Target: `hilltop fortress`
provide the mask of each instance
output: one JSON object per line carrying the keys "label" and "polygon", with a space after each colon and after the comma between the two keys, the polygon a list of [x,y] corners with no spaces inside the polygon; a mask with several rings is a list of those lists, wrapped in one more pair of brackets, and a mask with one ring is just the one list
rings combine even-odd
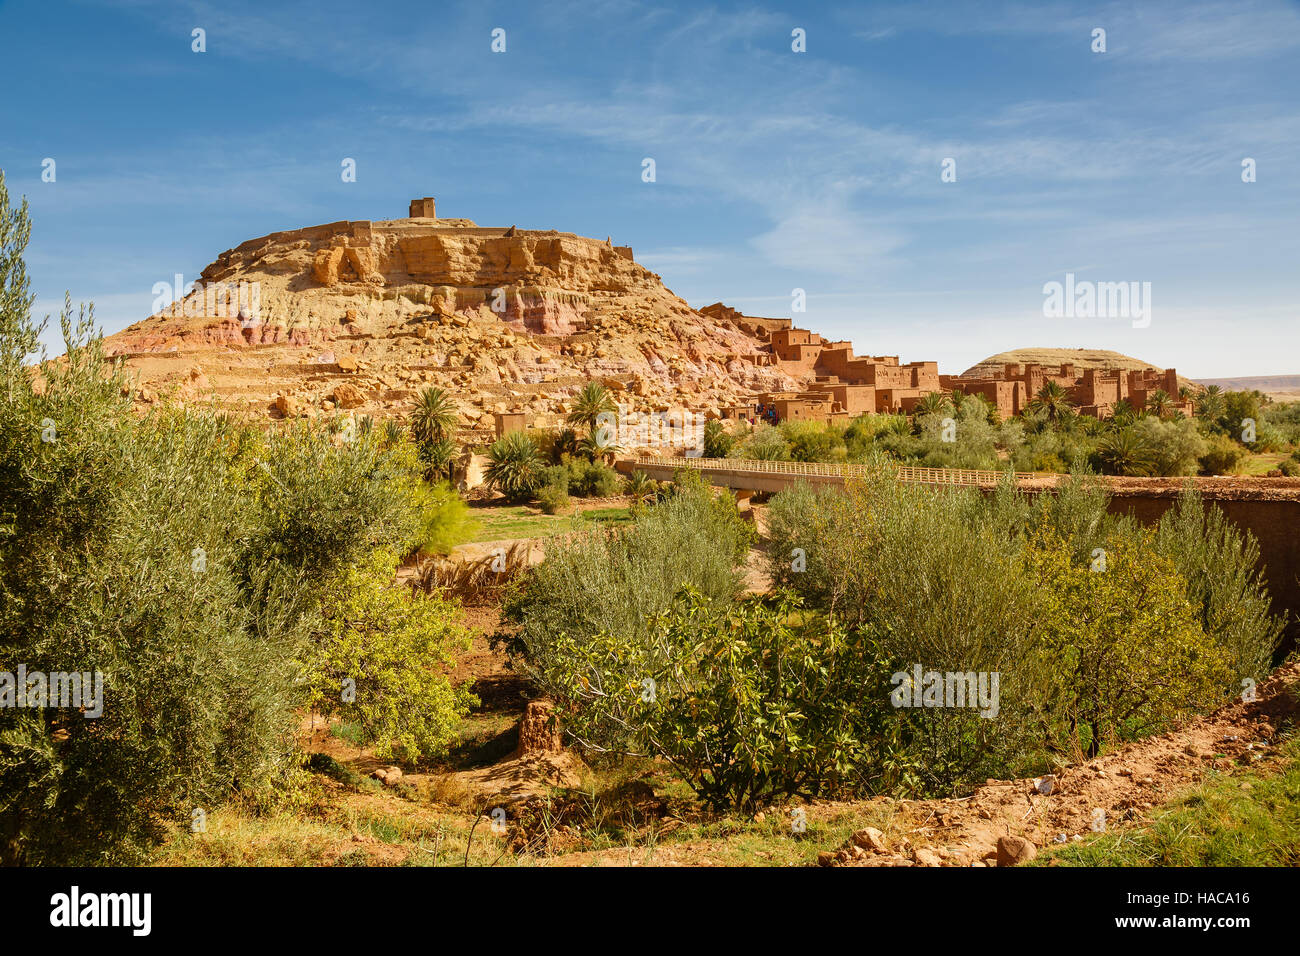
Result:
{"label": "hilltop fortress", "polygon": [[508,421],[512,427],[544,427],[560,420],[571,397],[590,379],[602,381],[633,411],[653,413],[682,409],[728,419],[838,421],[865,412],[908,412],[925,394],[957,388],[990,400],[1004,416],[1018,413],[1045,380],[1059,381],[1085,413],[1104,417],[1119,398],[1141,401],[1156,387],[1178,396],[1174,370],[1108,371],[1026,365],[972,378],[940,375],[935,361],[901,363],[897,356],[856,356],[849,341],[830,341],[785,319],[747,316],[718,302],[697,311],[666,288],[659,276],[637,263],[630,247],[559,231],[480,226],[470,219],[439,218],[434,197],[412,199],[405,219],[336,222],[261,236],[225,251],[203,270],[196,288],[106,341],[107,354],[124,360],[140,382],[142,399],[213,400],[253,416],[296,417],[346,410],[382,417],[408,414],[420,388],[434,383],[456,396],[467,431],[490,435]]}

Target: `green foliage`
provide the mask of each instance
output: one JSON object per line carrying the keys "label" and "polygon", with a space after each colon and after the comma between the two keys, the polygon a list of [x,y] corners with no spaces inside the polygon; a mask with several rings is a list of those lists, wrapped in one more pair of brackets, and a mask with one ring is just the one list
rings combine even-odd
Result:
{"label": "green foliage", "polygon": [[585,384],[575,399],[566,421],[578,430],[590,433],[595,430],[601,414],[613,414],[617,412],[617,405],[606,387],[601,382],[591,381]]}
{"label": "green foliage", "polygon": [[618,494],[622,483],[619,474],[604,462],[575,459],[569,463],[569,489],[572,493],[584,498],[603,497],[611,497]]}
{"label": "green foliage", "polygon": [[1124,476],[1150,476],[1156,466],[1153,451],[1143,434],[1137,430],[1136,425],[1118,427],[1106,434],[1098,445],[1096,457],[1105,473]]}
{"label": "green foliage", "polygon": [[1066,391],[1056,380],[1048,380],[1030,400],[1028,404],[1028,411],[1034,416],[1050,422],[1056,422],[1069,416],[1073,411]]}
{"label": "green foliage", "polygon": [[644,472],[640,470],[636,470],[625,479],[624,490],[626,494],[641,499],[646,499],[655,496],[658,490],[658,483],[652,479]]}
{"label": "green foliage", "polygon": [[414,490],[414,506],[418,512],[419,524],[415,536],[416,546],[422,553],[448,555],[455,546],[473,539],[481,524],[472,516],[468,505],[446,481],[431,485],[423,483]]}
{"label": "green foliage", "polygon": [[567,510],[571,505],[570,497],[565,487],[555,484],[546,484],[535,494],[538,505],[544,513],[551,515],[560,514]]}
{"label": "green foliage", "polygon": [[1245,421],[1249,419],[1255,421],[1257,426],[1261,419],[1261,405],[1266,400],[1262,393],[1253,391],[1231,391],[1222,393],[1223,403],[1223,411],[1217,420],[1217,425],[1231,437],[1240,441],[1245,427]]}
{"label": "green foliage", "polygon": [[1185,580],[1187,596],[1198,615],[1203,632],[1228,654],[1232,675],[1225,691],[1240,691],[1242,678],[1261,679],[1268,672],[1286,621],[1272,615],[1267,586],[1258,568],[1259,548],[1254,536],[1231,525],[1218,505],[1207,505],[1193,489],[1185,491],[1177,504],[1162,517],[1153,540],[1156,551],[1172,563]]}
{"label": "green foliage", "polygon": [[1053,664],[1039,707],[1055,746],[1070,753],[1076,746],[1093,758],[1105,744],[1142,737],[1161,731],[1178,718],[1207,710],[1222,699],[1230,674],[1228,653],[1213,643],[1207,643],[1175,565],[1152,549],[1148,537],[1114,537],[1105,544],[1104,563],[1077,564],[1070,541],[1051,534],[1037,538],[1026,555],[1039,588],[1042,645]]}
{"label": "green foliage", "polygon": [[725,430],[722,422],[718,419],[710,419],[705,423],[703,456],[707,458],[722,458],[727,457],[734,443],[734,437]]}
{"label": "green foliage", "polygon": [[870,641],[880,655],[906,669],[920,663],[926,670],[999,673],[1001,705],[995,720],[948,707],[910,715],[895,754],[930,792],[947,792],[988,776],[1020,776],[1050,763],[1050,756],[1151,732],[1178,716],[1205,708],[1238,688],[1234,671],[1246,676],[1266,666],[1280,623],[1268,616],[1268,595],[1251,571],[1256,553],[1196,501],[1157,533],[1141,533],[1129,520],[1108,516],[1105,491],[1089,475],[1077,475],[1049,495],[1029,497],[1005,480],[989,497],[972,490],[942,490],[898,483],[887,466],[870,477],[843,490],[798,484],[771,499],[768,516],[768,570],[778,584],[794,588],[813,606],[839,615],[860,640]]}
{"label": "green foliage", "polygon": [[521,431],[515,431],[497,439],[488,451],[489,462],[484,471],[484,477],[487,484],[504,494],[508,500],[517,501],[526,499],[538,485],[542,473],[543,461],[531,437]]}
{"label": "green foliage", "polygon": [[458,421],[458,412],[454,402],[445,390],[434,386],[428,386],[419,393],[415,410],[411,416],[411,429],[415,441],[421,445],[443,442],[453,437]]}
{"label": "green foliage", "polygon": [[441,388],[430,386],[419,392],[416,407],[411,417],[412,435],[419,449],[420,459],[425,465],[427,476],[434,479],[448,476],[457,449],[453,441],[458,421],[458,411],[451,397]]}
{"label": "green foliage", "polygon": [[391,553],[376,552],[363,562],[341,570],[322,587],[320,623],[312,638],[315,648],[308,676],[310,700],[315,710],[327,716],[337,715],[360,726],[365,743],[374,743],[376,754],[384,759],[396,753],[408,761],[443,754],[455,738],[456,723],[476,701],[464,686],[454,687],[447,674],[455,663],[453,650],[469,650],[469,636],[461,622],[458,609],[437,595],[428,595],[394,583],[395,559]]}
{"label": "green foliage", "polygon": [[1239,471],[1247,453],[1241,444],[1221,433],[1210,433],[1205,440],[1205,450],[1198,459],[1199,470],[1203,475],[1230,475]]}
{"label": "green foliage", "polygon": [[764,423],[756,424],[751,432],[733,444],[727,457],[746,460],[789,460],[791,456],[789,443],[780,429]]}
{"label": "green foliage", "polygon": [[790,458],[795,461],[818,462],[841,462],[847,459],[847,448],[840,429],[820,423],[799,422],[782,424],[781,428],[790,446]]}
{"label": "green foliage", "polygon": [[806,613],[787,597],[770,607],[757,600],[745,601],[718,614],[716,604],[688,591],[641,635],[605,632],[586,639],[563,635],[547,660],[546,683],[555,690],[565,710],[567,725],[579,739],[600,740],[608,727],[628,728],[619,751],[654,755],[667,761],[705,802],[715,809],[738,808],[749,812],[780,797],[833,793],[854,779],[858,771],[871,763],[872,748],[886,744],[897,725],[880,698],[875,707],[862,706],[863,688],[884,685],[889,677],[876,656],[822,614]]}
{"label": "green foliage", "polygon": [[[1147,448],[1150,474],[1169,477],[1196,475],[1200,466],[1200,458],[1208,452],[1208,446],[1193,420],[1181,417],[1167,420],[1162,420],[1153,414],[1138,421],[1133,427],[1141,443]],[[1169,414],[1167,402],[1165,414]]]}
{"label": "green foliage", "polygon": [[[737,556],[752,532],[729,503],[730,513],[705,489],[689,486],[644,511],[628,528],[584,528],[548,547],[546,561],[518,579],[506,594],[502,619],[514,628],[500,634],[520,666],[548,692],[555,691],[561,642],[587,643],[603,632],[636,644],[646,640],[654,620],[671,606],[674,597],[683,586],[695,589],[705,603],[721,613],[739,593],[741,577],[737,569]],[[621,733],[617,726],[602,729],[601,743],[607,744]]]}
{"label": "green foliage", "polygon": [[7,670],[102,673],[103,714],[89,718],[69,707],[0,708],[0,864],[112,864],[138,861],[167,820],[187,824],[194,808],[212,809],[236,796],[258,805],[272,801],[292,784],[297,766],[294,739],[307,697],[304,675],[314,664],[322,587],[378,548],[400,551],[411,543],[419,524],[411,503],[416,471],[410,446],[383,448],[378,429],[327,433],[300,425],[268,436],[210,412],[158,410],[140,417],[130,408],[130,388],[119,365],[107,363],[89,311],[75,318],[69,304],[60,319],[67,355],[30,372],[22,366],[34,337],[20,266],[25,229],[0,195],[0,289],[0,393],[0,640]]}

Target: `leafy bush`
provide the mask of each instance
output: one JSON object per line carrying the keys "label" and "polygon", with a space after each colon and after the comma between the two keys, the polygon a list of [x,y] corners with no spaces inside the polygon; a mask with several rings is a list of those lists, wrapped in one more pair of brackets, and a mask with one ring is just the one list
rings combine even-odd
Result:
{"label": "leafy bush", "polygon": [[728,454],[730,458],[746,460],[790,460],[790,446],[780,429],[764,423],[758,423],[749,434],[733,444]]}
{"label": "leafy bush", "polygon": [[888,672],[864,644],[852,640],[825,615],[806,612],[786,598],[770,608],[759,600],[748,600],[719,614],[715,604],[688,591],[641,634],[602,632],[586,639],[563,634],[545,661],[545,681],[560,698],[569,730],[580,739],[602,739],[610,726],[629,728],[618,750],[662,757],[708,805],[716,809],[739,808],[749,812],[782,796],[827,794],[854,782],[858,772],[875,763],[871,754],[886,747],[898,730],[883,693],[864,705],[864,688],[888,686]]}
{"label": "leafy bush", "polygon": [[847,449],[841,433],[838,429],[819,423],[800,422],[796,423],[782,424],[781,429],[790,444],[790,456],[792,460],[810,462],[841,462],[847,459]]}
{"label": "leafy bush", "polygon": [[[548,547],[545,561],[515,581],[503,603],[503,620],[513,627],[498,634],[519,663],[547,692],[558,691],[556,657],[563,642],[585,644],[603,632],[637,644],[646,640],[654,620],[669,609],[677,592],[684,587],[696,589],[705,605],[723,611],[739,593],[741,576],[737,570],[737,554],[750,531],[730,502],[730,514],[706,491],[696,488],[682,491],[645,510],[630,527],[620,529],[584,528]],[[606,744],[619,734],[619,727],[604,727],[600,743]]]}
{"label": "leafy bush", "polygon": [[536,497],[538,505],[544,513],[552,515],[562,513],[568,509],[571,503],[569,495],[565,488],[557,484],[546,484],[538,491]]}
{"label": "leafy bush", "polygon": [[1227,692],[1239,691],[1244,678],[1259,680],[1268,672],[1286,621],[1272,614],[1267,586],[1258,568],[1259,546],[1252,534],[1238,530],[1217,505],[1207,505],[1194,490],[1187,490],[1158,523],[1154,541],[1155,549],[1175,566],[1186,582],[1186,593],[1198,615],[1204,632],[1228,654],[1232,673]]}
{"label": "leafy bush", "polygon": [[[1062,484],[1056,494],[1030,498],[1005,481],[988,497],[972,490],[943,490],[900,484],[887,467],[843,490],[798,485],[774,497],[769,507],[769,570],[777,582],[794,588],[814,606],[840,615],[858,639],[871,642],[879,655],[901,667],[1000,674],[1001,710],[993,721],[951,707],[912,714],[895,757],[915,767],[926,790],[943,793],[990,775],[1018,775],[1048,764],[1050,754],[1152,731],[1176,716],[1208,705],[1232,690],[1232,670],[1260,666],[1277,637],[1277,622],[1267,617],[1268,597],[1244,570],[1252,566],[1253,553],[1224,537],[1224,529],[1191,504],[1183,525],[1154,536],[1107,514],[1107,497],[1094,478],[1081,474]],[[1225,571],[1222,579],[1194,575],[1199,552]],[[1100,548],[1109,558],[1107,576],[1092,571]],[[1112,671],[1103,680],[1095,672],[1103,660]],[[1189,549],[1182,543],[1200,537],[1206,542]]]}
{"label": "leafy bush", "polygon": [[414,504],[419,516],[419,526],[415,536],[419,551],[429,554],[448,555],[455,546],[471,539],[480,527],[479,522],[472,517],[469,507],[456,491],[444,481],[433,485],[422,484],[413,492]]}
{"label": "leafy bush", "polygon": [[722,458],[727,457],[734,443],[734,437],[726,431],[721,421],[717,419],[710,419],[704,425],[704,441],[703,456],[707,458]]}
{"label": "leafy bush", "polygon": [[456,723],[476,701],[464,686],[454,687],[447,674],[455,662],[452,650],[469,650],[469,635],[461,623],[459,610],[442,598],[393,584],[395,558],[379,551],[359,565],[343,569],[323,587],[321,622],[313,637],[316,648],[310,673],[310,698],[314,709],[327,716],[337,715],[360,725],[365,743],[374,743],[376,754],[384,759],[396,753],[411,761],[444,753],[455,736]]}
{"label": "leafy bush", "polygon": [[575,459],[569,463],[570,477],[568,490],[581,497],[611,497],[618,494],[621,486],[621,478],[615,470],[603,462]]}
{"label": "leafy bush", "polygon": [[1200,473],[1208,475],[1228,475],[1238,472],[1247,454],[1244,448],[1237,442],[1222,433],[1212,433],[1206,437],[1206,448],[1198,460]]}
{"label": "leafy bush", "polygon": [[1176,719],[1208,709],[1222,699],[1230,673],[1228,653],[1205,638],[1175,565],[1152,548],[1149,535],[1116,537],[1106,542],[1104,565],[1077,563],[1068,540],[1045,534],[1026,553],[1040,593],[1043,649],[1052,660],[1050,688],[1043,688],[1040,705],[1047,732],[1056,748],[1071,753],[1078,747],[1089,757],[1097,756],[1104,744],[1143,737],[1163,730]]}
{"label": "leafy bush", "polygon": [[419,532],[412,491],[418,481],[410,443],[386,447],[377,428],[331,434],[300,426],[266,436],[210,412],[158,410],[140,417],[132,409],[121,365],[107,363],[89,311],[74,319],[69,303],[60,319],[67,355],[30,373],[23,365],[38,341],[21,257],[26,238],[25,210],[12,214],[0,177],[0,471],[0,641],[10,668],[22,663],[30,671],[103,673],[103,715],[87,719],[74,707],[0,708],[0,864],[98,864],[138,862],[167,820],[188,824],[193,808],[213,808],[237,795],[253,803],[268,803],[292,784],[297,763],[294,741],[307,688],[303,678],[315,662],[321,588],[378,548],[400,553]]}
{"label": "leafy bush", "polygon": [[1191,419],[1182,417],[1166,420],[1153,416],[1141,418],[1133,427],[1148,451],[1151,473],[1160,476],[1183,476],[1197,474],[1200,459],[1208,451],[1206,442]]}
{"label": "leafy bush", "polygon": [[484,472],[485,482],[506,496],[507,500],[518,501],[526,499],[538,485],[543,466],[543,461],[531,437],[520,431],[513,431],[496,440],[488,451],[489,461]]}

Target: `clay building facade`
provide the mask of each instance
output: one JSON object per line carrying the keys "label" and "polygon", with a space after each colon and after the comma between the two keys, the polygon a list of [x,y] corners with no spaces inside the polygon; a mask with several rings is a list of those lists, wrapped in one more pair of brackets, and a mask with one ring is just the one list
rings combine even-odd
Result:
{"label": "clay building facade", "polygon": [[1033,363],[1007,363],[998,375],[975,378],[956,376],[940,376],[940,383],[945,390],[958,390],[965,394],[979,396],[994,406],[1002,418],[1021,414],[1031,401],[1048,382],[1054,382],[1062,388],[1079,413],[1093,418],[1109,418],[1118,402],[1127,400],[1134,409],[1144,408],[1153,393],[1161,389],[1170,397],[1172,412],[1185,416],[1193,414],[1193,402],[1180,400],[1176,369],[1078,369],[1072,362],[1050,367]]}

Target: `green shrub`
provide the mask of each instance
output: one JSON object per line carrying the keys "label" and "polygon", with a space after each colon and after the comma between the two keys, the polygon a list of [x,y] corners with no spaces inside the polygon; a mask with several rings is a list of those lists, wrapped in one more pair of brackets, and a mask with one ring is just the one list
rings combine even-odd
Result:
{"label": "green shrub", "polygon": [[781,425],[781,430],[789,442],[791,459],[796,461],[815,462],[841,462],[847,459],[847,448],[841,433],[838,429],[820,423],[800,422]]}
{"label": "green shrub", "polygon": [[750,434],[735,442],[728,453],[728,457],[747,460],[790,460],[790,446],[780,429],[760,422],[753,429]]}
{"label": "green shrub", "polygon": [[9,670],[22,663],[30,671],[103,673],[103,715],[92,718],[62,707],[0,708],[0,864],[105,864],[138,862],[167,822],[188,824],[194,809],[210,810],[235,797],[266,806],[293,786],[297,764],[294,739],[308,698],[305,674],[315,663],[322,587],[379,547],[396,552],[410,545],[419,530],[412,494],[418,468],[409,443],[387,447],[378,429],[346,429],[334,435],[302,425],[268,435],[235,425],[224,415],[192,410],[134,413],[120,363],[107,364],[90,312],[74,318],[69,303],[60,320],[68,354],[38,368],[39,387],[23,365],[37,340],[21,258],[26,235],[25,212],[13,215],[0,177],[0,463],[0,641]]}
{"label": "green shrub", "polygon": [[[1107,496],[1094,478],[1080,474],[1061,484],[1055,495],[1027,496],[1005,481],[991,494],[901,484],[886,467],[841,491],[800,484],[774,497],[768,509],[769,569],[776,582],[795,588],[813,606],[835,613],[882,657],[906,670],[916,665],[940,671],[999,673],[1001,709],[992,721],[967,711],[929,710],[910,715],[894,757],[914,767],[925,791],[946,793],[987,776],[1019,776],[1049,765],[1051,753],[1089,747],[1151,731],[1182,714],[1207,706],[1232,690],[1232,669],[1248,658],[1258,664],[1278,634],[1258,584],[1240,573],[1255,558],[1222,538],[1223,528],[1187,525],[1157,538],[1107,514]],[[1207,551],[1224,571],[1224,579],[1201,579],[1179,564],[1179,550],[1191,566]],[[1089,576],[1099,553],[1110,555],[1110,576]],[[1223,620],[1202,626],[1201,609],[1209,603]],[[1186,550],[1180,542],[1198,537],[1208,543]],[[1111,670],[1100,683],[1102,660]]]}
{"label": "green shrub", "polygon": [[549,484],[542,487],[537,493],[536,497],[538,505],[544,513],[552,515],[563,513],[570,507],[571,503],[568,492],[561,485]]}
{"label": "green shrub", "polygon": [[488,451],[489,461],[484,472],[485,482],[513,501],[521,501],[527,498],[538,485],[543,467],[543,461],[531,437],[520,431],[509,433],[495,441]]}
{"label": "green shrub", "polygon": [[580,497],[611,497],[618,494],[622,483],[619,474],[605,462],[575,459],[569,463],[570,475],[569,490]]}
{"label": "green shrub", "polygon": [[1200,473],[1207,475],[1227,475],[1237,473],[1247,454],[1243,446],[1226,435],[1219,433],[1212,433],[1206,437],[1206,449],[1198,460]]}
{"label": "green shrub", "polygon": [[[548,547],[545,561],[512,583],[503,603],[503,620],[508,625],[496,638],[505,641],[517,664],[548,692],[558,689],[556,657],[561,641],[585,643],[606,632],[636,644],[645,640],[655,619],[669,608],[682,587],[695,588],[704,603],[722,612],[739,593],[741,579],[736,558],[750,529],[735,513],[734,501],[729,515],[708,491],[694,488],[672,495],[640,515],[629,528],[584,528]],[[617,727],[602,728],[602,742],[606,744],[620,733]]]}
{"label": "green shrub", "polygon": [[710,419],[704,425],[704,441],[703,456],[707,458],[723,458],[727,457],[734,443],[734,437],[726,431],[721,421],[717,419]]}
{"label": "green shrub", "polygon": [[421,484],[414,492],[414,504],[419,516],[419,526],[416,536],[417,547],[422,553],[446,555],[450,553],[455,546],[471,539],[480,527],[479,522],[472,517],[469,507],[456,491],[444,481],[433,485]]}
{"label": "green shrub", "polygon": [[637,499],[648,499],[654,497],[658,490],[658,483],[647,476],[645,472],[636,469],[625,481],[624,488],[625,493]]}
{"label": "green shrub", "polygon": [[1210,709],[1224,698],[1224,688],[1231,675],[1228,653],[1205,638],[1176,566],[1153,549],[1149,534],[1112,538],[1105,543],[1104,563],[1077,563],[1070,541],[1053,535],[1040,536],[1026,554],[1039,589],[1042,648],[1052,661],[1050,686],[1040,689],[1038,705],[1049,738],[1056,748],[1070,754],[1078,748],[1091,758],[1112,742],[1140,738],[1166,729],[1174,720]]}
{"label": "green shrub", "polygon": [[309,675],[310,698],[314,709],[327,716],[337,715],[360,724],[364,743],[374,743],[376,755],[384,759],[396,753],[408,761],[444,754],[456,735],[455,726],[475,700],[464,686],[453,686],[447,674],[455,662],[452,650],[468,651],[470,642],[458,610],[438,595],[428,595],[394,583],[395,558],[379,551],[362,564],[343,569],[322,588],[321,621],[312,638],[316,647]]}
{"label": "green shrub", "polygon": [[1196,610],[1204,632],[1228,653],[1232,672],[1228,692],[1241,691],[1240,681],[1247,678],[1260,680],[1268,671],[1285,625],[1285,618],[1273,616],[1266,582],[1258,569],[1259,545],[1252,534],[1238,530],[1217,505],[1207,505],[1197,492],[1186,490],[1175,507],[1166,512],[1158,524],[1154,541],[1155,549],[1175,566],[1186,582],[1186,594]]}
{"label": "green shrub", "polygon": [[543,488],[548,487],[556,488],[567,494],[570,490],[571,477],[573,472],[568,462],[546,467],[541,471],[539,479],[539,486]]}
{"label": "green shrub", "polygon": [[1147,448],[1151,460],[1150,473],[1161,476],[1183,476],[1196,474],[1199,467],[1199,460],[1209,450],[1193,419],[1181,417],[1164,421],[1152,415],[1140,419],[1134,426],[1136,433]]}
{"label": "green shrub", "polygon": [[859,785],[858,775],[886,763],[871,757],[887,747],[899,729],[883,692],[865,701],[864,689],[888,687],[888,672],[864,643],[852,640],[826,616],[804,611],[786,599],[771,607],[751,599],[718,614],[715,604],[688,591],[641,634],[603,632],[588,638],[562,635],[545,661],[545,682],[559,698],[570,730],[580,739],[602,739],[610,726],[629,728],[618,750],[663,758],[708,805],[716,809],[738,808],[750,812],[780,797],[822,795]]}

